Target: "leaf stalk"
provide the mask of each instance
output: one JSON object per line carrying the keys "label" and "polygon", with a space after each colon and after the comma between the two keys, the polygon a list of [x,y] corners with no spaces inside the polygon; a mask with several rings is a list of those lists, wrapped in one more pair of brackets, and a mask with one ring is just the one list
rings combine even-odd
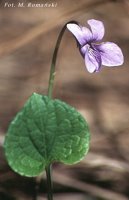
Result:
{"label": "leaf stalk", "polygon": [[52,170],[51,166],[52,168],[51,164],[46,167],[46,171],[47,185],[47,191],[48,189],[47,194],[48,200],[53,200],[53,187],[51,175],[51,168]]}

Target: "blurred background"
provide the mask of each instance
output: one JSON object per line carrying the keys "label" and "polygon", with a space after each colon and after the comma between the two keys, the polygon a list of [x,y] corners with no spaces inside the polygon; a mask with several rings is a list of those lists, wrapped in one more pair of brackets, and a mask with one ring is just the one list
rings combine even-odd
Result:
{"label": "blurred background", "polygon": [[14,173],[7,164],[2,147],[5,135],[10,122],[16,114],[22,107],[30,95],[34,92],[43,94],[47,94],[48,79],[52,55],[55,43],[60,30],[66,22],[73,20],[77,21],[84,25],[86,25],[88,19],[97,19],[103,21],[106,30],[104,40],[116,42],[123,50],[125,61],[123,66],[111,68],[103,67],[100,73],[89,74],[85,68],[84,62],[76,46],[76,43],[71,33],[67,31],[64,36],[59,53],[56,69],[56,75],[54,93],[54,97],[62,100],[77,108],[86,119],[89,125],[91,134],[91,143],[89,152],[85,159],[78,164],[71,166],[56,163],[53,167],[54,197],[55,200],[120,200],[129,200],[129,66],[129,0],[52,0],[18,1],[14,0],[7,2],[12,3],[22,2],[41,3],[54,3],[55,7],[43,8],[26,8],[14,7],[4,8],[5,1],[0,1],[0,200],[34,200],[36,192],[38,196],[37,200],[46,200],[46,181],[45,174],[40,182],[38,178],[26,178]]}

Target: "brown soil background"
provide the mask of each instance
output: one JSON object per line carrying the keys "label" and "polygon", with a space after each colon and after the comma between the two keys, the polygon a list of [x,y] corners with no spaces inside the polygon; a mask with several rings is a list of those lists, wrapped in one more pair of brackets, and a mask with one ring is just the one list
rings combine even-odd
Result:
{"label": "brown soil background", "polygon": [[[9,123],[15,115],[22,107],[29,96],[34,92],[46,94],[51,60],[52,55],[55,43],[60,30],[65,23],[72,20],[77,20],[82,24],[86,24],[87,20],[92,18],[104,21],[106,31],[104,41],[112,41],[117,43],[123,50],[125,61],[123,66],[111,68],[103,67],[100,73],[89,74],[85,68],[83,60],[77,48],[73,37],[67,30],[63,39],[58,58],[54,93],[54,97],[65,101],[79,110],[89,123],[91,135],[91,146],[88,154],[83,161],[76,165],[71,166],[67,166],[60,164],[55,164],[53,172],[54,190],[54,199],[57,200],[77,200],[129,200],[129,55],[129,0],[124,0],[59,0],[50,2],[57,2],[57,8],[3,8],[4,1],[0,1],[0,200],[30,200],[35,199],[35,194],[37,190],[38,196],[37,200],[45,200],[46,189],[45,174],[42,181],[39,184],[38,179],[21,177],[13,172],[8,166],[4,156],[2,145]],[[32,0],[27,2],[40,3]]]}

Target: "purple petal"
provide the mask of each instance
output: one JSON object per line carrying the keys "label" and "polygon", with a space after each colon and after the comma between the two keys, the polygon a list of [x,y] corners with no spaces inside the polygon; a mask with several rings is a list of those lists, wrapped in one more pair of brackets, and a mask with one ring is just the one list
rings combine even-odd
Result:
{"label": "purple petal", "polygon": [[87,28],[85,27],[81,27],[82,32],[82,36],[85,38],[85,42],[86,40],[85,45],[86,43],[87,42],[90,42],[91,41],[93,36],[92,35],[91,31]]}
{"label": "purple petal", "polygon": [[91,49],[93,48],[87,47],[87,49],[85,55],[85,64],[87,68],[87,70],[91,73],[100,71],[101,65],[101,58],[100,53],[96,50]]}
{"label": "purple petal", "polygon": [[69,31],[71,31],[76,38],[80,44],[82,46],[86,44],[90,39],[91,41],[92,35],[92,34],[90,30],[88,28],[79,26],[76,24],[67,24],[67,27]]}
{"label": "purple petal", "polygon": [[94,45],[97,50],[98,48],[99,53],[100,51],[102,61],[102,65],[111,66],[118,66],[123,64],[124,60],[123,54],[119,46],[114,43],[110,42],[105,42],[107,43],[103,43],[99,45]]}
{"label": "purple petal", "polygon": [[86,22],[90,25],[93,35],[93,40],[95,41],[99,41],[103,38],[105,31],[103,23],[100,21],[92,19],[91,19]]}

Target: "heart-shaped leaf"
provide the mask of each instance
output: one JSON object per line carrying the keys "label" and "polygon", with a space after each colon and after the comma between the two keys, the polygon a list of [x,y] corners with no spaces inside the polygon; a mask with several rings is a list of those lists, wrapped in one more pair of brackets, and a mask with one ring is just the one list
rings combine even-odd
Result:
{"label": "heart-shaped leaf", "polygon": [[84,118],[74,108],[63,102],[59,100],[52,100],[46,96],[44,96],[34,93],[29,99],[26,103],[23,108],[16,116],[10,125],[8,131],[6,135],[4,144],[5,152],[9,164],[13,170],[22,175],[29,176],[36,176],[40,174],[45,168],[49,164],[55,161],[58,161],[67,164],[73,164],[78,162],[84,157],[88,150],[89,146],[89,132],[87,124]]}

